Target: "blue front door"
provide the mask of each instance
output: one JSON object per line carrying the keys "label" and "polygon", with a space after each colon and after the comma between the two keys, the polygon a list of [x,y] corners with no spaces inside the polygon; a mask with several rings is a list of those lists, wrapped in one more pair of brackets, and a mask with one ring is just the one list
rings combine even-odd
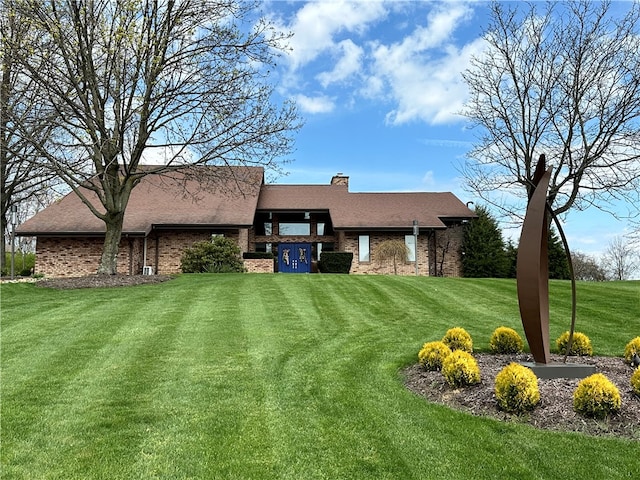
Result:
{"label": "blue front door", "polygon": [[278,254],[279,258],[278,262],[279,268],[279,272],[288,273],[309,273],[311,270],[311,244],[307,243],[281,243],[278,248]]}

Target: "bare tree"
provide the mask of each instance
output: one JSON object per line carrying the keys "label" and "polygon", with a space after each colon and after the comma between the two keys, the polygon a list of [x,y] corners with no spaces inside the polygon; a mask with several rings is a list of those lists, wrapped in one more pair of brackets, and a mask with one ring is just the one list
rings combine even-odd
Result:
{"label": "bare tree", "polygon": [[19,208],[18,216],[24,220],[26,212],[34,213],[34,208],[47,204],[52,193],[51,188],[57,183],[52,172],[39,162],[37,151],[28,139],[35,139],[39,142],[45,142],[51,132],[51,126],[44,120],[48,115],[47,111],[38,101],[39,94],[37,86],[25,76],[18,62],[19,51],[29,47],[35,38],[34,33],[30,28],[31,22],[15,9],[16,0],[5,0],[0,6],[0,36],[1,40],[0,61],[0,181],[1,185],[0,218],[0,271],[5,269],[5,240],[9,235],[9,224],[11,207]]}
{"label": "bare tree", "polygon": [[574,272],[576,280],[587,281],[606,281],[606,271],[600,266],[595,258],[579,251],[574,251],[572,254],[572,260]]}
{"label": "bare tree", "polygon": [[609,243],[603,257],[603,266],[608,272],[611,279],[616,280],[627,280],[637,271],[640,266],[640,255],[632,246],[629,242],[625,241],[622,236],[615,236]]}
{"label": "bare tree", "polygon": [[[55,120],[51,121],[52,135],[46,142],[31,138],[33,145],[51,168],[63,179],[106,226],[105,242],[98,273],[114,274],[125,210],[132,190],[144,176],[158,174],[196,164],[223,165],[261,165],[276,170],[292,148],[292,133],[300,126],[295,107],[290,102],[275,103],[269,73],[288,36],[274,31],[270,23],[262,19],[251,22],[257,5],[238,0],[139,0],[128,2],[109,0],[36,0],[21,2],[22,13],[32,19],[31,29],[38,32],[38,44],[22,50],[21,65],[31,81],[41,89],[40,103],[56,112]],[[145,156],[164,157],[152,167],[143,165]]]}
{"label": "bare tree", "polygon": [[[486,49],[476,56],[464,76],[470,91],[470,97],[463,112],[479,130],[479,138],[463,171],[469,186],[477,195],[511,213],[521,211],[522,201],[531,191],[536,160],[543,152],[554,169],[549,189],[549,200],[555,212],[561,214],[573,208],[582,209],[594,205],[606,211],[614,199],[626,201],[631,214],[639,204],[640,180],[640,34],[640,4],[632,2],[626,14],[615,17],[611,1],[572,0],[567,2],[541,4],[534,2],[509,4],[494,2],[491,7],[491,22],[484,34]],[[519,12],[524,4],[528,10]]]}

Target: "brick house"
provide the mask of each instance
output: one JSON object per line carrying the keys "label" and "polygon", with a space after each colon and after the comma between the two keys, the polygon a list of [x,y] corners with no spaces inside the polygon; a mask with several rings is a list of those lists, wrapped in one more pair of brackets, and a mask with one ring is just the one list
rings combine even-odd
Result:
{"label": "brick house", "polygon": [[[195,242],[221,235],[233,238],[244,252],[272,252],[276,260],[246,260],[248,271],[312,272],[322,251],[344,251],[353,253],[352,274],[393,273],[393,267],[375,262],[374,254],[377,245],[388,239],[400,239],[406,243],[411,253],[408,261],[398,266],[399,273],[415,275],[417,269],[420,275],[460,276],[461,270],[462,224],[476,215],[450,192],[380,193],[349,193],[348,177],[338,173],[327,185],[301,185],[265,184],[263,168],[257,167],[235,167],[231,168],[197,167],[190,172],[145,176],[132,192],[126,212],[118,259],[118,272],[129,274],[170,274],[180,272],[180,259],[183,251]],[[84,205],[76,194],[70,193],[22,224],[17,231],[18,236],[36,236],[36,273],[52,277],[89,275],[97,271],[104,238],[104,224]],[[414,235],[413,221],[417,221],[418,236]],[[100,203],[86,191],[95,206]]]}

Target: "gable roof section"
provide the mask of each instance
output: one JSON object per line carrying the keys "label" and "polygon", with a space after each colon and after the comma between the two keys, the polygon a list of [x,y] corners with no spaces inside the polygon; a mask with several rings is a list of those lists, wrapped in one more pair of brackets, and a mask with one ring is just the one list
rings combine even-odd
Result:
{"label": "gable roof section", "polygon": [[262,188],[257,209],[266,211],[289,210],[329,210],[334,228],[341,229],[404,229],[411,228],[413,220],[417,220],[421,228],[445,228],[444,219],[463,219],[472,218],[476,215],[454,195],[449,192],[373,193],[349,193],[347,185],[266,185]]}
{"label": "gable roof section", "polygon": [[336,205],[344,202],[344,198],[348,193],[348,189],[346,185],[285,185],[287,184],[273,185],[264,185],[261,190],[257,208],[263,210],[329,210]]}
{"label": "gable roof section", "polygon": [[[133,190],[125,214],[123,234],[148,235],[152,228],[167,228],[176,226],[180,228],[215,227],[248,227],[252,225],[264,174],[263,167],[199,167],[190,171],[145,176]],[[105,231],[105,224],[95,216],[76,194],[72,192],[23,223],[17,230],[18,235],[102,235]],[[83,189],[93,205],[100,206],[99,201],[93,192]]]}
{"label": "gable roof section", "polygon": [[334,228],[349,229],[361,229],[374,227],[381,229],[402,229],[411,228],[415,219],[421,228],[445,228],[444,219],[462,219],[475,217],[474,213],[467,208],[456,196],[449,192],[408,192],[406,193],[349,193],[343,202],[330,211]]}

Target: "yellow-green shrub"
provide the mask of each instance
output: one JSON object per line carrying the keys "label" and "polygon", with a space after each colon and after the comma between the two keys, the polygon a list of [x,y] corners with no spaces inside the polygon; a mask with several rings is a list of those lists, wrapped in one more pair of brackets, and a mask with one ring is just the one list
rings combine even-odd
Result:
{"label": "yellow-green shrub", "polygon": [[473,348],[473,343],[471,337],[466,330],[460,327],[455,327],[448,330],[442,340],[442,342],[446,345],[453,351],[457,350],[461,350],[472,354]]}
{"label": "yellow-green shrub", "polygon": [[514,329],[507,327],[498,327],[493,333],[490,340],[490,350],[495,353],[505,354],[518,353],[522,352],[524,345],[523,341],[519,335]]}
{"label": "yellow-green shrub", "polygon": [[531,369],[517,363],[511,363],[500,371],[496,377],[495,386],[495,394],[500,408],[508,412],[517,413],[522,413],[534,409],[540,401],[540,397],[537,378]]}
{"label": "yellow-green shrub", "polygon": [[[593,353],[591,342],[589,338],[585,334],[578,332],[574,332],[571,348],[568,355],[575,356],[591,356]],[[556,345],[560,354],[567,354],[566,352],[569,339],[569,331],[565,331],[556,341]]]}
{"label": "yellow-green shrub", "polygon": [[640,396],[640,367],[637,367],[631,377],[630,382],[633,390],[635,394]]}
{"label": "yellow-green shrub", "polygon": [[460,387],[480,383],[480,371],[476,361],[470,353],[462,350],[455,350],[449,356],[444,359],[442,367],[442,373],[449,384],[454,387]]}
{"label": "yellow-green shrub", "polygon": [[441,370],[444,359],[452,353],[451,349],[441,341],[426,342],[418,354],[420,364],[424,366],[424,368],[430,371]]}
{"label": "yellow-green shrub", "polygon": [[626,346],[624,352],[624,358],[627,363],[631,364],[633,355],[634,353],[640,356],[640,336],[632,339]]}
{"label": "yellow-green shrub", "polygon": [[573,405],[576,411],[584,416],[598,418],[604,418],[609,415],[618,412],[621,406],[621,398],[617,387],[604,375],[600,373],[596,373],[580,381],[574,393]]}

